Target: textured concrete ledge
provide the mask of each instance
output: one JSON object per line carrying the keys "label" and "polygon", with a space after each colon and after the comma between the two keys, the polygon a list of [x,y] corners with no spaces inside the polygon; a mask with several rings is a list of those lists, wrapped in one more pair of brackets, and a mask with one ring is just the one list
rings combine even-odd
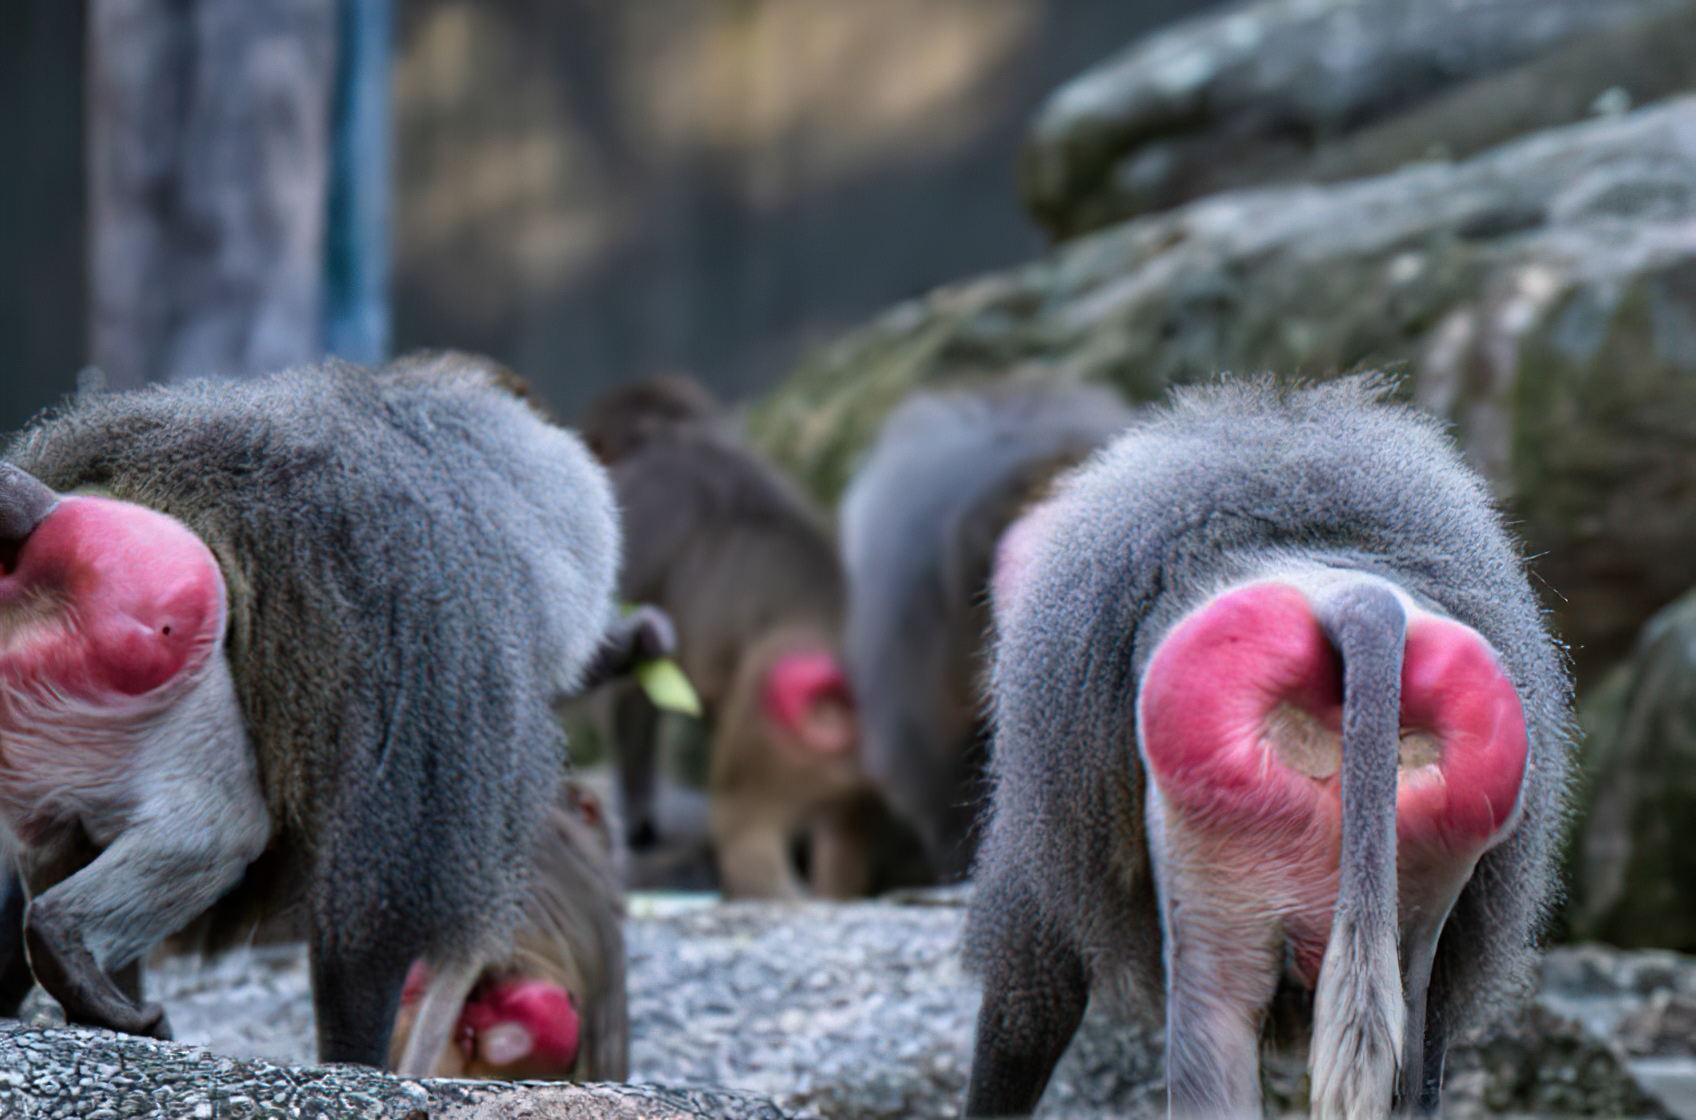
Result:
{"label": "textured concrete ledge", "polygon": [[714,1120],[787,1120],[788,1115],[766,1099],[735,1092],[636,1085],[579,1086],[407,1080],[354,1066],[284,1067],[262,1061],[221,1057],[198,1048],[84,1029],[33,1029],[13,1021],[0,1021],[0,1115],[10,1120],[107,1120],[163,1116],[215,1120],[353,1118],[364,1120]]}

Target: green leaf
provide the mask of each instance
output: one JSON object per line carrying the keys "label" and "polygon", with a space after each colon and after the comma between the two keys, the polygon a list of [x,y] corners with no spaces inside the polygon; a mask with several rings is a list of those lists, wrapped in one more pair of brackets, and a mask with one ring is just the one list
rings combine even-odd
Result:
{"label": "green leaf", "polygon": [[697,718],[701,716],[701,706],[696,690],[673,658],[660,658],[641,662],[634,671],[637,680],[653,704],[662,709],[675,711]]}

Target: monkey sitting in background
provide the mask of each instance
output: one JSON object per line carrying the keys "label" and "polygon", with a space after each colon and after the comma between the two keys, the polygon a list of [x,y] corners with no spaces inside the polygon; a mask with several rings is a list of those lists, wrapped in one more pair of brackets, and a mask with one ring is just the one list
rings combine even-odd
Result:
{"label": "monkey sitting in background", "polygon": [[[827,898],[865,894],[875,875],[867,800],[874,797],[861,774],[854,703],[838,654],[844,590],[840,564],[823,522],[786,478],[722,432],[716,403],[697,382],[673,375],[637,383],[612,392],[591,406],[584,436],[609,469],[624,518],[626,545],[620,588],[625,599],[660,606],[675,623],[679,661],[696,688],[710,736],[708,785],[710,826],[722,888],[730,897],[797,897],[803,893],[789,851],[799,832],[811,836],[811,892]],[[656,712],[633,688],[618,699],[614,720],[627,829],[635,847],[654,841]]]}
{"label": "monkey sitting in background", "polygon": [[971,863],[982,780],[984,734],[978,690],[988,618],[985,594],[997,541],[1006,527],[1058,470],[1079,460],[1128,423],[1134,413],[1105,387],[996,387],[983,390],[916,394],[890,415],[864,464],[849,485],[840,510],[840,538],[849,587],[846,653],[859,714],[865,767],[891,805],[919,833],[934,872],[945,881],[963,877]]}
{"label": "monkey sitting in background", "polygon": [[431,973],[400,1069],[413,1074],[433,1068],[485,963],[507,954],[530,890],[535,844],[555,806],[566,757],[553,706],[576,688],[612,626],[619,532],[606,477],[574,437],[545,423],[478,368],[432,359],[424,369],[402,362],[376,372],[334,364],[251,382],[201,383],[84,398],[19,435],[0,466],[0,814],[11,875],[0,911],[0,1013],[13,1013],[30,971],[75,1022],[166,1038],[163,1009],[138,1002],[136,960],[223,896],[220,913],[262,909],[294,881],[304,898],[320,1058],[383,1066],[408,969],[423,958]]}
{"label": "monkey sitting in background", "polygon": [[[615,830],[598,799],[575,781],[568,781],[535,846],[531,893],[511,953],[486,965],[460,1011],[451,1044],[442,1051],[431,1071],[434,1076],[619,1082],[628,1076],[629,1034],[622,921],[625,909]],[[429,967],[420,959],[409,972],[390,1052],[397,1063],[410,1037],[417,1006],[428,985]]]}
{"label": "monkey sitting in background", "polygon": [[1561,655],[1484,487],[1429,418],[1386,401],[1383,381],[1356,378],[1304,389],[1253,379],[1187,391],[1128,431],[1010,530],[994,581],[993,814],[979,864],[966,942],[985,982],[965,1111],[971,1117],[1029,1114],[1083,1015],[1091,990],[1120,992],[1150,1016],[1165,1012],[1169,1106],[1174,1117],[1260,1117],[1259,1049],[1266,1009],[1281,986],[1312,991],[1311,1113],[1328,1120],[1437,1112],[1448,1040],[1515,989],[1533,963],[1533,945],[1559,888],[1552,856],[1560,834],[1571,755],[1569,689]]}

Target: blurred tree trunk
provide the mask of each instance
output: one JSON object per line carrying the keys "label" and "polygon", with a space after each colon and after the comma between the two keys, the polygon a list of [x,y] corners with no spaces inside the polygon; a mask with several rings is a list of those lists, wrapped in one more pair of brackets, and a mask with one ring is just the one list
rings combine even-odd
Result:
{"label": "blurred tree trunk", "polygon": [[325,224],[336,70],[338,0],[91,0],[87,76],[90,250],[91,357],[113,388],[208,374],[242,375],[280,368],[317,357],[323,346]]}

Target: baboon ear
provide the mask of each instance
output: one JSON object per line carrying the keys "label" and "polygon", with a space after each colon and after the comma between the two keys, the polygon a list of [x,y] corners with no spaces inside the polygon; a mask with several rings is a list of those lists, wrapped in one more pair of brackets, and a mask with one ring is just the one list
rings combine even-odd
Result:
{"label": "baboon ear", "polygon": [[0,541],[22,542],[58,501],[58,495],[42,482],[13,464],[0,461]]}

